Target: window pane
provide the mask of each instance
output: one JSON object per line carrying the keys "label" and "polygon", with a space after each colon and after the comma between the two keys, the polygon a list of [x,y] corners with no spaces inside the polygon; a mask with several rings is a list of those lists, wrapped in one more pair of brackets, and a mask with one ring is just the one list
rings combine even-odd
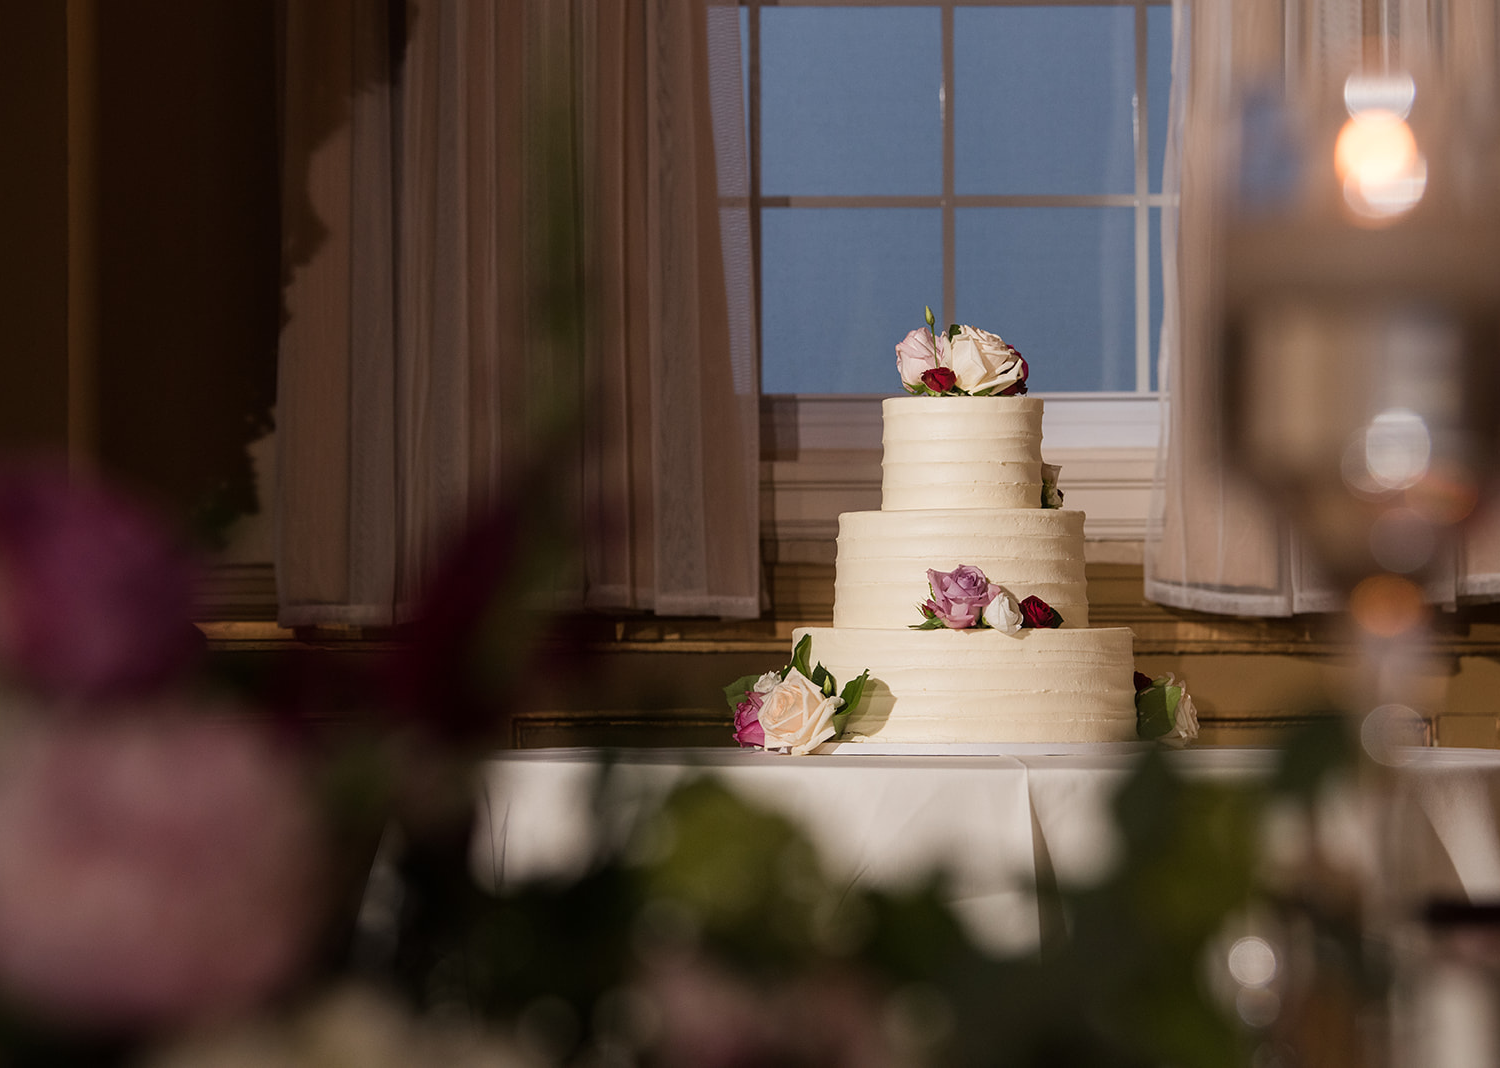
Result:
{"label": "window pane", "polygon": [[1134,188],[1132,101],[1135,83],[1134,11],[1120,7],[1051,7],[959,8],[954,12],[955,121],[955,190],[960,194],[1076,194],[1131,193]]}
{"label": "window pane", "polygon": [[931,8],[768,8],[761,8],[761,178],[763,195],[935,195],[941,193],[941,25],[939,9]]}
{"label": "window pane", "polygon": [[899,393],[894,348],[907,332],[922,325],[923,305],[942,306],[941,213],[936,209],[793,209],[765,209],[762,214],[762,390],[769,393]]}
{"label": "window pane", "polygon": [[999,333],[1027,357],[1032,392],[1135,389],[1134,217],[1132,208],[993,208],[959,209],[956,220],[957,321]]}
{"label": "window pane", "polygon": [[1162,174],[1168,124],[1172,50],[1172,12],[1170,7],[1150,7],[1147,12],[1148,62],[1148,147],[1150,172],[1149,187],[1151,192],[1161,192]]}

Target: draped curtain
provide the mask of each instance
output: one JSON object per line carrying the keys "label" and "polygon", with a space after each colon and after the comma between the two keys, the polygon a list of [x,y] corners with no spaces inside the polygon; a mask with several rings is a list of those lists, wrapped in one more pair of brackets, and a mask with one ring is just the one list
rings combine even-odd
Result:
{"label": "draped curtain", "polygon": [[758,404],[738,20],[733,4],[679,0],[286,0],[283,39],[285,318],[280,355],[277,412],[276,562],[281,624],[383,625],[406,620],[446,539],[485,510],[517,471],[544,469],[549,503],[580,519],[584,535],[564,600],[584,607],[743,617],[759,614]]}
{"label": "draped curtain", "polygon": [[[1216,267],[1213,225],[1217,208],[1212,171],[1225,134],[1218,105],[1233,75],[1249,66],[1286,63],[1289,32],[1305,35],[1297,44],[1302,78],[1355,70],[1364,52],[1371,5],[1332,0],[1286,5],[1280,0],[1174,0],[1172,81],[1164,188],[1170,202],[1161,215],[1165,302],[1158,371],[1162,394],[1162,434],[1144,561],[1146,597],[1156,602],[1186,609],[1250,616],[1279,616],[1341,609],[1341,595],[1324,579],[1297,532],[1232,471],[1223,422],[1223,385],[1215,357],[1212,281]],[[1380,4],[1379,31],[1391,37],[1442,34],[1446,59],[1458,77],[1481,89],[1494,84],[1497,31],[1495,6],[1485,0],[1449,0],[1442,20],[1431,19],[1428,0],[1391,0]],[[1469,527],[1450,564],[1428,584],[1427,597],[1441,605],[1500,598],[1500,523],[1493,517]]]}

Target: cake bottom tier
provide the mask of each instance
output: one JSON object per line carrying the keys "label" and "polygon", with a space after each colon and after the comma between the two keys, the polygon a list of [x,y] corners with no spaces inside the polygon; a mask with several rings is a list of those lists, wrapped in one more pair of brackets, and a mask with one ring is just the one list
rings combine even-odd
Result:
{"label": "cake bottom tier", "polygon": [[822,663],[841,685],[867,668],[871,676],[858,707],[850,714],[839,742],[871,741],[904,743],[1108,742],[1136,740],[1133,670],[1133,633],[1127,628],[1052,630],[1024,629],[1013,636],[992,630],[903,630],[821,627],[795,630],[794,643],[811,634],[811,661]]}

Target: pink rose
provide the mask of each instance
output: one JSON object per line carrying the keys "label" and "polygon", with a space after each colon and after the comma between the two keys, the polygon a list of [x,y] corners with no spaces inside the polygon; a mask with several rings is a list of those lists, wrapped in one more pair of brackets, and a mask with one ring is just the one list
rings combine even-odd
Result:
{"label": "pink rose", "polygon": [[948,365],[947,338],[940,336],[935,341],[931,330],[917,329],[909,332],[905,339],[896,346],[898,371],[905,387],[910,391],[915,391],[922,382],[924,372]]}
{"label": "pink rose", "polygon": [[1041,629],[1049,629],[1059,627],[1063,621],[1059,613],[1040,598],[1033,595],[1026,598],[1019,604],[1026,626]]}
{"label": "pink rose", "polygon": [[747,747],[765,747],[765,734],[759,719],[761,708],[764,702],[764,694],[750,690],[744,695],[745,699],[736,707],[734,722],[734,738],[739,745]]}
{"label": "pink rose", "polygon": [[927,574],[932,596],[923,606],[951,629],[965,629],[976,625],[983,611],[1003,589],[999,585],[989,581],[980,569],[971,565],[960,565],[949,573],[928,569]]}

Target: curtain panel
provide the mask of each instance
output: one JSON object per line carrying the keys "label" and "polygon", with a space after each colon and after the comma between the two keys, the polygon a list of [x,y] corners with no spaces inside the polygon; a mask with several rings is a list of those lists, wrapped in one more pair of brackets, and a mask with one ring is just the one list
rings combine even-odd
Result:
{"label": "curtain panel", "polygon": [[[1343,609],[1342,596],[1324,576],[1296,528],[1262,495],[1236,474],[1224,423],[1225,397],[1215,329],[1215,277],[1224,268],[1215,234],[1215,215],[1223,209],[1213,175],[1228,132],[1222,121],[1225,88],[1247,68],[1282,70],[1291,78],[1319,78],[1356,69],[1372,43],[1366,21],[1371,6],[1326,0],[1287,5],[1278,0],[1174,0],[1172,78],[1164,185],[1169,203],[1162,213],[1164,312],[1157,371],[1162,393],[1161,442],[1144,558],[1145,592],[1151,601],[1185,609],[1246,616],[1281,616]],[[1440,29],[1454,78],[1492,97],[1499,44],[1494,5],[1486,0],[1451,0],[1441,21],[1430,18],[1427,0],[1397,0],[1381,6],[1380,32],[1426,49]],[[1500,514],[1494,508],[1466,527],[1456,548],[1428,580],[1426,596],[1441,607],[1500,598]]]}
{"label": "curtain panel", "polygon": [[278,383],[276,558],[281,624],[387,625],[408,619],[435,560],[458,529],[480,517],[521,471],[544,471],[548,507],[573,517],[584,532],[560,602],[578,607],[749,617],[760,612],[757,380],[737,17],[733,5],[694,0],[287,0],[284,23],[284,320]]}

